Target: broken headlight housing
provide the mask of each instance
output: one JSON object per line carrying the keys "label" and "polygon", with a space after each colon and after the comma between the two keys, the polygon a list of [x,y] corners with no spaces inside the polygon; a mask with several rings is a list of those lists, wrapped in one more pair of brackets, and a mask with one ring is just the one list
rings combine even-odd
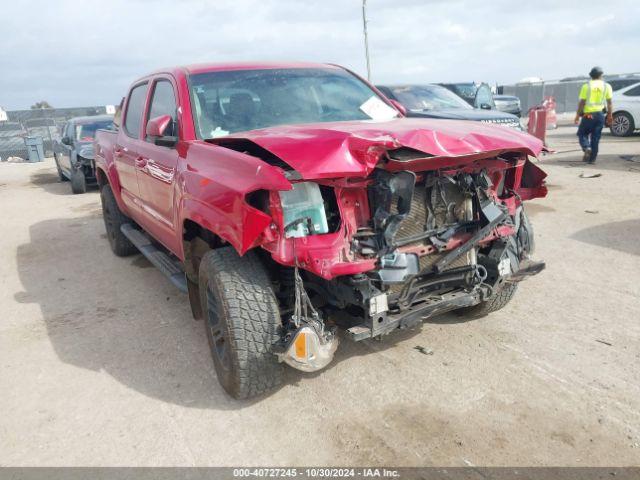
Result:
{"label": "broken headlight housing", "polygon": [[323,234],[329,232],[323,197],[322,196],[319,185],[313,182],[300,182],[292,184],[292,190],[279,192],[283,215],[284,232],[287,238],[293,237],[297,238],[315,234]]}

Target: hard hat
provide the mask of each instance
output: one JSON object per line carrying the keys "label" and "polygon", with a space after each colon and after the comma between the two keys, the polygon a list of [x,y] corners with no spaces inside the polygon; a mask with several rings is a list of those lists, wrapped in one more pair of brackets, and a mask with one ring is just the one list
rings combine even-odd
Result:
{"label": "hard hat", "polygon": [[595,66],[590,70],[589,75],[592,77],[597,77],[603,74],[604,73],[602,67],[598,66]]}

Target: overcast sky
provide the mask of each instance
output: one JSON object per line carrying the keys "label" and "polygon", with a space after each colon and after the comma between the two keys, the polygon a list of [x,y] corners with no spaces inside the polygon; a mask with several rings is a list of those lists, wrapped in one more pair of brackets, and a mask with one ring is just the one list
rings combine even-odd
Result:
{"label": "overcast sky", "polygon": [[[0,106],[9,109],[27,108],[40,99],[59,107],[117,104],[131,81],[149,71],[164,66],[211,61],[262,60],[308,60],[342,64],[366,75],[362,31],[361,0],[187,0],[161,1],[149,0],[53,1],[9,0],[0,5]],[[640,71],[640,0],[546,0],[526,1],[508,0],[368,0],[368,11],[373,82],[426,82],[484,80],[490,83],[512,83],[524,77],[534,76],[551,79],[584,74],[595,64],[603,65],[606,73]]]}

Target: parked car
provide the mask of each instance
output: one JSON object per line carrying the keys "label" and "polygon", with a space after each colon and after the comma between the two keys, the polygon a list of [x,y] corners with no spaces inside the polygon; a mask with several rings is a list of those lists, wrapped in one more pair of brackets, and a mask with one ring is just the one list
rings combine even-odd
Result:
{"label": "parked car", "polygon": [[522,113],[521,102],[519,98],[515,96],[505,95],[493,95],[494,102],[497,110],[508,113],[512,114],[520,118]]}
{"label": "parked car", "polygon": [[89,184],[96,183],[93,141],[96,131],[103,128],[108,129],[113,128],[113,117],[109,115],[98,115],[94,116],[72,118],[61,128],[61,140],[54,142],[54,157],[60,181],[70,181],[73,194],[85,193]]}
{"label": "parked car", "polygon": [[485,83],[464,82],[460,83],[440,83],[439,85],[443,86],[462,98],[473,107],[483,109],[490,110],[496,108],[492,91],[490,86]]}
{"label": "parked car", "polygon": [[39,119],[35,119],[25,120],[24,125],[27,130],[27,134],[30,136],[37,136],[42,138],[43,142],[43,149],[45,156],[49,157],[49,156],[53,155],[53,149],[54,143],[60,140],[59,132],[54,119],[50,118],[41,118]]}
{"label": "parked car", "polygon": [[19,157],[23,159],[28,159],[28,150],[25,144],[26,131],[21,123],[8,121],[4,122],[0,122],[0,160],[5,161],[11,157]]}
{"label": "parked car", "polygon": [[415,117],[466,120],[470,120],[497,124],[522,130],[519,118],[511,114],[498,111],[475,108],[454,93],[442,86],[426,84],[427,85],[401,85],[397,86],[387,85],[380,85],[376,87],[388,98],[398,102],[406,109],[406,116]]}
{"label": "parked car", "polygon": [[610,130],[613,136],[630,136],[636,129],[640,129],[640,81],[620,89],[614,92],[612,100],[614,112],[613,113],[613,121]]}
{"label": "parked car", "polygon": [[203,319],[218,379],[227,392],[238,399],[258,395],[281,384],[284,364],[305,371],[316,371],[330,364],[338,344],[337,327],[354,341],[378,337],[400,329],[418,327],[424,318],[456,309],[469,316],[481,316],[501,308],[513,298],[519,281],[544,269],[544,263],[533,260],[533,232],[522,202],[546,195],[545,173],[528,159],[541,153],[542,142],[526,134],[490,124],[422,118],[406,118],[374,87],[350,71],[334,65],[300,63],[195,65],[162,70],[136,80],[127,94],[119,131],[97,130],[95,144],[96,171],[108,241],[115,255],[124,256],[140,251],[178,287],[187,292],[194,317]]}
{"label": "parked car", "polygon": [[627,77],[623,77],[613,78],[607,77],[606,82],[610,84],[614,92],[621,89],[635,84],[640,82],[640,74],[632,74]]}

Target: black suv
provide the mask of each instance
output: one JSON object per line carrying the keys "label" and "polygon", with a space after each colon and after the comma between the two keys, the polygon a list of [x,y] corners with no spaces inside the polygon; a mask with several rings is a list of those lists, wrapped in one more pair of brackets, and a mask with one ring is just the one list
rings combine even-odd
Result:
{"label": "black suv", "polygon": [[71,180],[71,189],[74,194],[86,192],[88,183],[96,182],[93,143],[95,132],[99,129],[114,129],[113,117],[109,115],[96,115],[98,116],[76,117],[71,119],[61,128],[61,141],[55,141],[53,146],[55,162],[61,182]]}

